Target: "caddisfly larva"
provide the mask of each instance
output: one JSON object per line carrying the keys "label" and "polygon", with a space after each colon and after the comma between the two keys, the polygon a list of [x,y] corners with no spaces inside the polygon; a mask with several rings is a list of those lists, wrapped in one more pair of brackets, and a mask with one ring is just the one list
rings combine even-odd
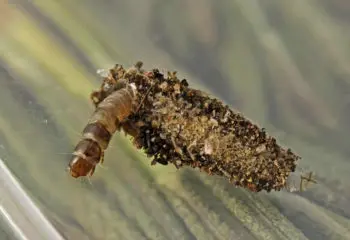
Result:
{"label": "caddisfly larva", "polygon": [[146,71],[141,68],[143,63],[139,62],[129,69],[124,69],[122,65],[115,65],[104,78],[99,90],[92,93],[91,97],[96,109],[83,133],[83,137],[76,147],[70,166],[72,177],[78,177],[93,173],[95,166],[103,160],[103,154],[112,136],[117,130],[122,129],[133,138],[133,142],[136,148],[143,149],[147,156],[152,158],[152,165],[158,163],[165,165],[172,163],[178,168],[186,166],[200,169],[210,175],[217,175],[227,178],[232,184],[248,189],[254,192],[286,189],[286,181],[289,175],[295,171],[299,157],[290,150],[281,147],[273,137],[267,135],[264,128],[260,128],[238,112],[202,91],[190,88],[185,79],[179,80],[174,72],[168,72],[167,77],[157,69]]}

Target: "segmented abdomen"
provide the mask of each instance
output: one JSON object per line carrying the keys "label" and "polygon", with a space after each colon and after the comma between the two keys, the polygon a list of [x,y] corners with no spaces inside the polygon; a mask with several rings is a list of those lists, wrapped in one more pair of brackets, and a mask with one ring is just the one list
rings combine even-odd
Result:
{"label": "segmented abdomen", "polygon": [[100,146],[103,150],[107,148],[109,142],[111,137],[120,126],[120,122],[124,120],[132,113],[133,107],[134,97],[135,95],[131,87],[127,87],[117,91],[113,93],[102,101],[96,108],[83,132],[83,138],[88,138],[98,142]]}

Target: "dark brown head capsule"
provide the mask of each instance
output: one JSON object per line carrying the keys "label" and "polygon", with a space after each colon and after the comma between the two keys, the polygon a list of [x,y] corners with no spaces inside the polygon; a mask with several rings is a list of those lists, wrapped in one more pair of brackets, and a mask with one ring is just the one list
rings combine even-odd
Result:
{"label": "dark brown head capsule", "polygon": [[77,178],[82,176],[93,175],[96,166],[101,160],[103,155],[103,151],[97,142],[91,139],[82,139],[78,144],[73,152],[73,156],[69,164],[69,170],[72,177]]}

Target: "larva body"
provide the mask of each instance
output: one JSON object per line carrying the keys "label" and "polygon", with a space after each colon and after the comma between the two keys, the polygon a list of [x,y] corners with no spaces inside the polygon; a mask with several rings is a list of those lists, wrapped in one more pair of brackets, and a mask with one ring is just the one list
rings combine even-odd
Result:
{"label": "larva body", "polygon": [[113,92],[97,105],[95,110],[92,115],[82,133],[82,138],[76,146],[71,160],[69,164],[70,175],[76,178],[82,176],[93,175],[96,165],[103,162],[104,152],[107,148],[110,141],[115,132],[120,129],[121,123],[123,121],[132,113],[135,96],[134,89],[129,85]]}

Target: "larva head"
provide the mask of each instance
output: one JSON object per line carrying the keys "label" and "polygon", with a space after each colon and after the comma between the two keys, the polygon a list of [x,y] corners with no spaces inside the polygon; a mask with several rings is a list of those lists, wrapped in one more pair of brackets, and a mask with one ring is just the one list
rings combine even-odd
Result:
{"label": "larva head", "polygon": [[83,176],[92,175],[95,169],[95,165],[91,162],[84,158],[84,157],[76,155],[77,156],[74,156],[69,165],[69,171],[71,176],[75,178],[77,178]]}
{"label": "larva head", "polygon": [[100,161],[102,153],[102,151],[98,143],[90,139],[84,139],[80,141],[76,147],[74,153],[73,151],[73,156],[69,164],[69,171],[72,177],[77,178],[83,176],[92,175],[94,172],[96,166]]}

